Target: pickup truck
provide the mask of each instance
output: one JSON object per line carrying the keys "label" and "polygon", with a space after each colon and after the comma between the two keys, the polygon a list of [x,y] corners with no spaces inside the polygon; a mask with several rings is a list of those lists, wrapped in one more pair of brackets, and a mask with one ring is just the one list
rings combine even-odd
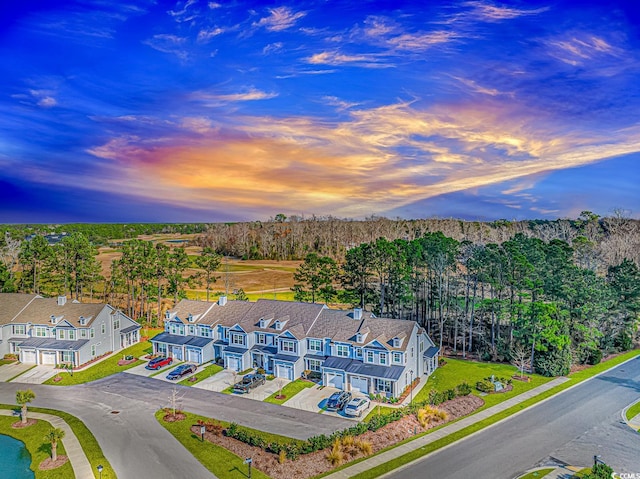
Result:
{"label": "pickup truck", "polygon": [[265,376],[261,374],[246,374],[242,379],[242,380],[234,385],[233,390],[236,393],[247,393],[254,388],[260,385],[265,384],[266,380]]}

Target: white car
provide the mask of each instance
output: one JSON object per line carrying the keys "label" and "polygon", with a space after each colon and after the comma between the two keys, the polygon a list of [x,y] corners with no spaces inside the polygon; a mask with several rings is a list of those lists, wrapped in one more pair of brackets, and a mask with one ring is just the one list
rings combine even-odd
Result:
{"label": "white car", "polygon": [[358,397],[351,400],[345,407],[343,411],[345,415],[350,416],[357,417],[361,417],[364,411],[368,410],[370,406],[370,399],[363,397]]}

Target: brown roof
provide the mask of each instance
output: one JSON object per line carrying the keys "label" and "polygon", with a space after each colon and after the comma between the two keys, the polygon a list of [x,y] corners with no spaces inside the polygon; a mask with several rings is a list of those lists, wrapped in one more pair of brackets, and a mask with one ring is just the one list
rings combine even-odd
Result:
{"label": "brown roof", "polygon": [[5,293],[0,293],[0,325],[10,323],[33,299],[40,297],[35,294]]}
{"label": "brown roof", "polygon": [[[80,316],[84,317],[87,321],[83,327],[89,325],[93,320],[106,306],[105,304],[93,303],[80,303],[67,300],[64,305],[57,305],[57,298],[46,298],[36,295],[28,295],[0,294],[0,314],[2,318],[0,324],[5,324],[8,322],[23,324],[29,323],[36,324],[51,324],[51,316],[53,315],[61,321],[65,320],[74,326],[80,326]],[[13,308],[14,312],[21,302],[24,306],[15,314],[13,320],[5,321],[5,313]],[[16,297],[22,295],[22,299]],[[31,301],[26,299],[31,297]]]}

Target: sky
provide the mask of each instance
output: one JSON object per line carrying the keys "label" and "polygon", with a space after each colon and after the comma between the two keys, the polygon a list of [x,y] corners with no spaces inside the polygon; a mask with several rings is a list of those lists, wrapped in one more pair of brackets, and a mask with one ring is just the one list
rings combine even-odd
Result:
{"label": "sky", "polygon": [[538,0],[495,2],[481,0],[264,2],[187,0],[112,2],[107,0],[33,1],[3,5],[0,25],[0,222],[206,222],[264,220],[276,215],[411,218],[454,217],[471,220],[576,218],[584,209],[604,216],[619,211],[640,218],[640,6],[633,0],[588,1]]}

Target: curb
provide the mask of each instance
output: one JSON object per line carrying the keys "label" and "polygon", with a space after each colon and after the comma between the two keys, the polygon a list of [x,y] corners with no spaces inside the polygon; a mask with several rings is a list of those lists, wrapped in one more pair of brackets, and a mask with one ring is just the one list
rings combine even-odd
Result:
{"label": "curb", "polygon": [[630,423],[633,419],[638,417],[640,415],[637,415],[633,418],[630,420],[627,419],[626,414],[629,409],[640,402],[640,398],[632,403],[625,407],[621,413],[622,418],[628,427],[635,431],[640,433],[640,428],[636,428],[635,426]]}

